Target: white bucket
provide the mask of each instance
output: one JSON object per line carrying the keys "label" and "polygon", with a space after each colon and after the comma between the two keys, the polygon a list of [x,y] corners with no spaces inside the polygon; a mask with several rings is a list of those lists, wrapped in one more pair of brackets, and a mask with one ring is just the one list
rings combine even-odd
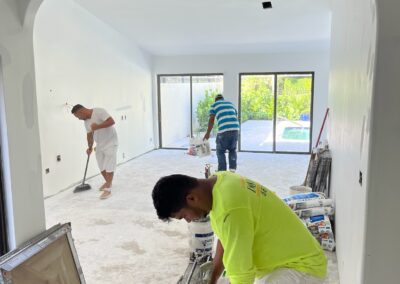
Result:
{"label": "white bucket", "polygon": [[211,227],[210,222],[208,217],[198,221],[192,221],[189,225],[190,238],[189,241],[191,253],[193,253],[197,256],[212,255],[213,244],[214,240],[214,234]]}
{"label": "white bucket", "polygon": [[301,185],[299,186],[291,186],[290,189],[290,195],[294,195],[295,194],[311,192],[312,190],[313,189],[307,186],[303,186]]}

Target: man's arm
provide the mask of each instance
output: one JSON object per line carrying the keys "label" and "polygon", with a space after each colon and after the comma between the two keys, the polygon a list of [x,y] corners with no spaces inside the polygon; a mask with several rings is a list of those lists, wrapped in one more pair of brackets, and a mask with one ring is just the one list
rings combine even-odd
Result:
{"label": "man's arm", "polygon": [[223,260],[223,255],[224,251],[221,243],[220,240],[218,240],[216,249],[216,253],[213,260],[213,270],[209,284],[216,284],[221,275],[224,269],[223,263],[222,258]]}
{"label": "man's arm", "polygon": [[208,140],[210,136],[210,134],[213,128],[215,119],[215,115],[211,114],[210,115],[208,123],[208,128],[206,134],[204,136],[203,140]]}
{"label": "man's arm", "polygon": [[115,122],[112,117],[108,117],[107,119],[100,124],[93,123],[91,126],[92,131],[94,131],[100,129],[109,127],[115,124]]}
{"label": "man's arm", "polygon": [[88,145],[87,154],[90,155],[92,151],[93,147],[94,140],[93,137],[93,132],[88,132],[87,135],[87,141]]}

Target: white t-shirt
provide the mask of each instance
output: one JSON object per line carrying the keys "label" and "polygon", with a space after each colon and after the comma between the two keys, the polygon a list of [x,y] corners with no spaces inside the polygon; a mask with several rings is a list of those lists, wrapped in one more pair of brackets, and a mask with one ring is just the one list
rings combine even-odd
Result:
{"label": "white t-shirt", "polygon": [[[118,145],[118,139],[116,131],[113,125],[109,127],[100,129],[94,131],[94,140],[96,143],[96,150],[103,150],[109,147],[116,146]],[[91,118],[84,121],[85,127],[88,133],[92,132],[91,127],[92,123],[100,124],[107,120],[110,116],[105,109],[99,108],[93,108],[93,110]]]}

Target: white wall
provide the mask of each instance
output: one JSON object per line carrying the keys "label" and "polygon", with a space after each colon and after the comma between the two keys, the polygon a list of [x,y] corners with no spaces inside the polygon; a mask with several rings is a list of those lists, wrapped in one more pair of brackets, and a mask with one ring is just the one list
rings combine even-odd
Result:
{"label": "white wall", "polygon": [[[239,73],[250,72],[282,72],[311,71],[315,71],[314,94],[314,118],[313,141],[316,141],[318,134],[328,102],[328,83],[329,61],[329,51],[320,51],[322,52],[302,53],[289,53],[251,54],[213,55],[191,56],[158,56],[153,59],[153,69],[154,73],[153,80],[154,91],[153,96],[156,97],[156,74],[163,74],[204,73],[224,73],[224,96],[231,101],[237,106],[239,95]],[[158,119],[157,112],[157,106],[155,105],[155,118]],[[155,136],[158,132],[155,128]]]}
{"label": "white wall", "polygon": [[32,36],[33,32],[33,20],[41,1],[24,1],[0,0],[0,74],[0,116],[0,140],[2,151],[2,163],[4,178],[9,244],[12,249],[41,232],[45,229],[45,222],[42,185],[40,148],[35,87],[35,77]]}
{"label": "white wall", "polygon": [[[34,41],[37,79],[37,92],[42,158],[42,168],[45,196],[55,193],[82,179],[85,163],[86,136],[83,123],[70,114],[70,108],[65,105],[80,103],[87,107],[102,107],[108,110],[116,122],[116,127],[119,138],[118,163],[130,159],[154,148],[151,85],[151,60],[149,56],[131,43],[125,38],[95,17],[72,0],[45,0],[38,13],[34,31]],[[96,162],[93,156],[88,173],[89,176],[99,173]],[[56,155],[61,155],[61,162],[56,161]],[[45,168],[50,168],[50,173],[45,175]],[[121,116],[127,116],[123,121]]]}
{"label": "white wall", "polygon": [[[371,120],[374,115],[374,109],[371,103],[373,92],[374,64],[376,36],[376,9],[373,0],[355,0],[351,1],[343,0],[332,1],[331,65],[329,103],[330,109],[329,140],[333,158],[331,187],[336,199],[336,236],[338,263],[341,283],[346,284],[366,283],[367,279],[363,279],[364,269],[364,253],[367,209],[366,200],[371,188],[369,184],[369,167],[370,153],[373,148],[370,144],[370,137],[372,133]],[[388,281],[384,278],[369,283],[396,283]],[[386,227],[375,233],[384,234],[390,229]],[[359,171],[363,173],[363,183],[359,184]],[[376,267],[371,267],[369,271],[373,274],[377,271]],[[382,259],[382,265],[390,265],[386,260]]]}
{"label": "white wall", "polygon": [[[374,1],[368,6],[373,20],[377,19],[377,40],[375,77],[372,106],[372,113],[369,176],[367,203],[365,250],[365,266],[363,284],[387,283],[399,283],[400,230],[399,211],[398,201],[400,200],[399,169],[400,153],[399,149],[400,133],[400,98],[399,89],[400,67],[400,1],[380,0],[376,2],[377,8],[374,7]],[[372,33],[370,28],[365,34]]]}

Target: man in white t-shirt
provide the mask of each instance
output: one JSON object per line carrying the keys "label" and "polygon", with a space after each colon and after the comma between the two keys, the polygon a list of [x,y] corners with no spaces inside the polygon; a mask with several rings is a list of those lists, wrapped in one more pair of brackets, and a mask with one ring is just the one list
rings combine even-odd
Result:
{"label": "man in white t-shirt", "polygon": [[101,199],[105,199],[111,196],[111,190],[113,177],[116,167],[116,158],[118,143],[117,133],[113,125],[115,124],[113,118],[109,115],[105,109],[99,108],[88,109],[78,103],[72,108],[71,113],[80,120],[84,120],[85,127],[87,132],[87,140],[88,144],[87,155],[91,155],[93,148],[93,143],[96,142],[96,147],[95,149],[97,162],[102,175],[106,182],[99,188],[103,192],[100,197]]}

